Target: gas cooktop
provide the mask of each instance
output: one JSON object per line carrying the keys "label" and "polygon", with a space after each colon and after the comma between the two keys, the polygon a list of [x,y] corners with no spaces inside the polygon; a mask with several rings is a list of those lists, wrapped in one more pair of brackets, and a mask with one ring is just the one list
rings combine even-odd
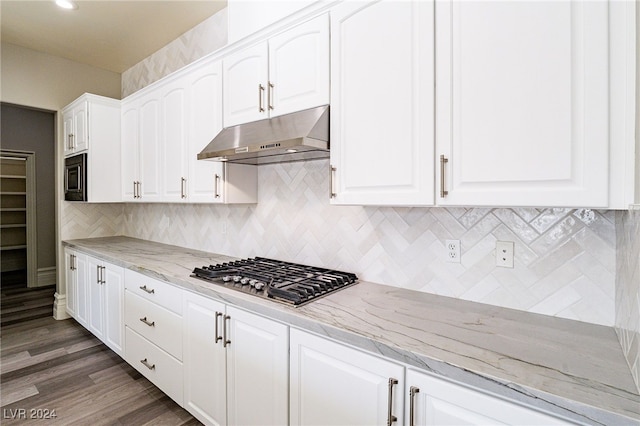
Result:
{"label": "gas cooktop", "polygon": [[357,278],[356,274],[286,262],[267,258],[257,257],[230,262],[195,268],[191,276],[195,277],[242,292],[274,300],[295,306],[300,306],[324,296],[357,283]]}

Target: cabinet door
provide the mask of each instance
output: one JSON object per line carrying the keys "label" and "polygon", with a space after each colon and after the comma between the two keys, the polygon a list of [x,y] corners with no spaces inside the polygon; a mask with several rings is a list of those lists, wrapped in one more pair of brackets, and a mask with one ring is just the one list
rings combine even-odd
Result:
{"label": "cabinet door", "polygon": [[66,310],[72,317],[76,318],[77,294],[77,272],[74,260],[75,253],[65,248],[65,271],[66,293]]}
{"label": "cabinet door", "polygon": [[121,139],[122,149],[121,154],[122,162],[122,200],[130,202],[138,199],[133,197],[137,194],[136,183],[139,179],[138,173],[139,155],[138,122],[138,103],[134,100],[124,101],[122,106],[121,127]]}
{"label": "cabinet door", "polygon": [[230,318],[229,344],[227,350],[228,423],[235,425],[288,425],[288,404],[289,400],[288,385],[288,327],[284,325],[233,307],[227,307],[227,314]]}
{"label": "cabinet door", "polygon": [[184,371],[184,408],[205,424],[214,425],[227,425],[226,406],[226,368],[225,349],[221,337],[223,333],[225,306],[220,303],[185,291],[183,315],[184,319],[184,355],[183,359]]}
{"label": "cabinet door", "polygon": [[333,173],[332,204],[409,205],[430,205],[434,203],[433,160],[434,136],[434,68],[433,1],[396,2],[383,0],[378,2],[346,2],[337,6],[331,13],[331,164],[335,169]]}
{"label": "cabinet door", "polygon": [[444,189],[449,193],[437,199],[440,205],[477,205],[606,207],[608,199],[608,2],[495,2],[489,1],[459,2],[437,2],[436,12],[437,116],[437,154],[446,156]]}
{"label": "cabinet door", "polygon": [[88,328],[95,336],[104,342],[104,314],[103,307],[104,303],[103,288],[103,278],[102,263],[96,259],[88,256],[87,258],[88,272],[87,290],[88,302]]}
{"label": "cabinet door", "polygon": [[124,356],[124,268],[104,262],[104,269],[103,274],[104,282],[103,286],[104,298],[104,342],[119,355]]}
{"label": "cabinet door", "polygon": [[89,273],[87,259],[86,255],[76,252],[74,262],[76,278],[77,291],[76,310],[76,315],[75,317],[78,322],[86,328],[89,328],[89,321],[88,317],[89,313]]}
{"label": "cabinet door", "polygon": [[297,26],[269,40],[269,82],[267,102],[270,116],[273,117],[322,105],[329,104],[329,78],[330,74],[329,59],[329,15],[322,15],[306,23]]}
{"label": "cabinet door", "polygon": [[190,117],[188,150],[189,178],[187,184],[189,202],[212,202],[221,201],[221,197],[215,197],[216,174],[222,175],[223,164],[219,162],[197,160],[197,155],[222,129],[222,65],[220,61],[215,63],[207,64],[190,74],[189,89],[189,113]]}
{"label": "cabinet door", "polygon": [[[403,424],[403,406],[404,370],[402,366],[311,334],[291,329],[290,334],[290,361],[291,425],[374,425]],[[389,404],[391,398],[391,416],[397,416],[395,422],[389,418]],[[390,379],[397,379],[397,384],[390,385]]]}
{"label": "cabinet door", "polygon": [[224,109],[223,107],[224,118],[223,123],[225,128],[239,124],[263,119],[268,117],[266,102],[267,102],[266,94],[268,78],[268,48],[265,42],[228,56],[223,61],[224,78],[223,95]]}
{"label": "cabinet door", "polygon": [[88,136],[88,102],[84,101],[79,104],[73,111],[74,121],[74,135],[73,139],[74,151],[77,153],[88,149],[89,145]]}
{"label": "cabinet door", "polygon": [[161,175],[164,201],[182,201],[186,199],[187,159],[187,113],[187,96],[186,81],[179,79],[162,88],[161,105],[162,119],[159,123],[162,130],[160,135],[163,140],[164,153],[162,161]]}
{"label": "cabinet door", "polygon": [[160,108],[159,93],[154,91],[150,93],[140,102],[139,113],[139,147],[140,163],[139,163],[141,192],[139,200],[144,202],[155,201],[160,201],[162,195],[160,186],[161,182],[160,172],[161,156],[162,147],[159,133],[160,127]]}
{"label": "cabinet door", "polygon": [[72,141],[74,131],[73,120],[73,110],[68,110],[63,113],[63,140],[64,144],[63,151],[64,156],[70,155],[74,153],[73,144],[73,139]]}
{"label": "cabinet door", "polygon": [[[529,408],[444,380],[419,372],[407,370],[407,386],[417,389],[412,402],[407,403],[407,410],[413,409],[414,426],[454,425],[479,425],[500,424],[523,425],[568,425],[569,423]],[[412,414],[408,410],[407,417]]]}

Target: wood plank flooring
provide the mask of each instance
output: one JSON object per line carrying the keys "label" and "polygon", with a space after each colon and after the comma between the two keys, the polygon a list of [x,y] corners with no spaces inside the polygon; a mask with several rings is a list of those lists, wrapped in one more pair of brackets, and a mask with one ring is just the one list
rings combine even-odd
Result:
{"label": "wood plank flooring", "polygon": [[73,319],[58,321],[52,318],[52,309],[54,286],[30,290],[16,285],[7,286],[3,283],[0,294],[0,424],[5,425],[53,424],[66,425],[200,425],[198,421],[174,402]]}

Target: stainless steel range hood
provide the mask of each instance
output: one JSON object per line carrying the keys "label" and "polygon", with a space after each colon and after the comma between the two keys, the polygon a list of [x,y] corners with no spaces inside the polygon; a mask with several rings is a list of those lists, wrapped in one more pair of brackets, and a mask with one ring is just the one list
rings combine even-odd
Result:
{"label": "stainless steel range hood", "polygon": [[196,158],[201,160],[226,161],[232,163],[256,165],[329,158],[329,105],[318,107],[273,118],[239,125],[223,129]]}

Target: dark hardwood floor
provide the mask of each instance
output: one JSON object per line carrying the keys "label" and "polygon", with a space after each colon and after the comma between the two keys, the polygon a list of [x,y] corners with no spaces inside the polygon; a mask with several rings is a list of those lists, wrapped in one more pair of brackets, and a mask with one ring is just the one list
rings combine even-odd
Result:
{"label": "dark hardwood floor", "polygon": [[74,425],[200,425],[198,421],[180,407],[85,329],[72,319],[58,321],[52,318],[54,287],[28,289],[22,284],[3,282],[0,288],[0,425],[51,424]]}

